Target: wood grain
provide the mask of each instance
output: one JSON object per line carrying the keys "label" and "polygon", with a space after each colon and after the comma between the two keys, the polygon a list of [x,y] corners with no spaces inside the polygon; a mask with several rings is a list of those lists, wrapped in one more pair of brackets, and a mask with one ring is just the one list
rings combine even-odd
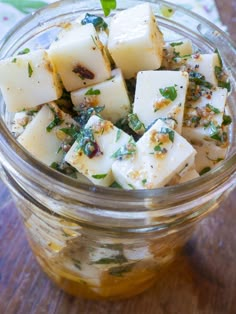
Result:
{"label": "wood grain", "polygon": [[[203,221],[198,227],[191,240],[185,248],[182,254],[170,269],[168,275],[163,278],[151,289],[141,295],[126,301],[112,302],[101,302],[78,299],[68,296],[57,288],[40,269],[28,246],[20,219],[6,188],[0,183],[0,309],[0,314],[73,314],[77,313],[82,314],[170,314],[236,314],[236,303],[234,299],[236,295],[236,234],[235,230],[236,218],[236,191],[234,191],[220,209]],[[223,22],[229,26],[232,36],[236,41],[236,16],[236,1],[223,1],[217,0]]]}

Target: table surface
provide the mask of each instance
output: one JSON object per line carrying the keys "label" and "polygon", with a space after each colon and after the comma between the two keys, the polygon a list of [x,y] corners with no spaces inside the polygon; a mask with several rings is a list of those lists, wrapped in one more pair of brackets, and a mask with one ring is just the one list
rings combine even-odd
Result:
{"label": "table surface", "polygon": [[[0,208],[0,314],[30,314],[45,313],[50,314],[54,313],[105,314],[179,314],[236,314],[236,297],[236,234],[235,230],[236,216],[236,189],[216,212],[212,214],[199,225],[188,244],[187,248],[175,262],[175,266],[171,268],[167,276],[161,280],[152,288],[143,294],[128,300],[116,302],[102,302],[77,299],[67,295],[58,289],[46,276],[40,269],[28,246],[20,219],[7,190],[0,181],[0,200],[1,204],[7,199],[5,206]],[[228,27],[232,37],[236,42],[236,0],[230,0],[224,1],[216,0],[222,20]]]}

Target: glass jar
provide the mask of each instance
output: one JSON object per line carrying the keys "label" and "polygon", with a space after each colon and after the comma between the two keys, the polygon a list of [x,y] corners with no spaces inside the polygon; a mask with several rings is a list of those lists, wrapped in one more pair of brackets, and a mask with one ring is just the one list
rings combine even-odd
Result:
{"label": "glass jar", "polygon": [[[98,299],[114,299],[127,298],[142,292],[152,285],[173,261],[191,235],[196,223],[218,207],[222,201],[235,186],[236,154],[236,133],[235,82],[236,74],[235,69],[236,51],[229,37],[209,22],[184,9],[162,1],[150,1],[166,40],[176,40],[189,37],[197,48],[204,52],[212,52],[217,48],[221,54],[225,67],[231,70],[232,89],[228,102],[233,122],[231,130],[231,145],[226,160],[202,177],[180,185],[150,190],[139,190],[129,191],[99,187],[75,180],[58,173],[36,160],[21,147],[9,131],[12,117],[7,111],[1,98],[0,146],[1,176],[11,191],[23,220],[30,245],[41,267],[57,285],[72,295]],[[1,59],[10,56],[25,47],[32,49],[40,47],[47,48],[62,27],[82,13],[89,12],[101,15],[100,1],[79,1],[67,0],[52,4],[27,17],[4,37],[0,45]],[[118,11],[139,3],[142,1],[118,1]],[[172,9],[173,16],[164,17],[161,12],[164,5]]]}

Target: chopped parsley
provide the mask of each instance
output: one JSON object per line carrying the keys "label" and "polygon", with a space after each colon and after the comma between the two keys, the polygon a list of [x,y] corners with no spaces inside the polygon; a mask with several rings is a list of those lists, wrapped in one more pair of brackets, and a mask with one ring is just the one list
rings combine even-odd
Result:
{"label": "chopped parsley", "polygon": [[177,97],[177,92],[175,86],[168,86],[170,87],[161,88],[159,89],[160,93],[164,98],[169,99],[172,101],[174,101]]}
{"label": "chopped parsley", "polygon": [[98,145],[95,140],[92,130],[91,126],[90,128],[86,128],[80,131],[76,140],[78,144],[78,145],[76,149],[78,150],[82,150],[84,154],[90,158],[92,158],[99,153],[100,153],[100,149]]}
{"label": "chopped parsley", "polygon": [[219,125],[215,125],[214,122],[211,121],[206,127],[208,127],[210,130],[210,138],[221,142],[225,142],[227,139],[227,134],[226,132],[222,132],[222,130],[220,126]]}
{"label": "chopped parsley", "polygon": [[107,172],[106,174],[100,174],[92,175],[92,178],[99,179],[97,180],[103,179],[107,176]]}
{"label": "chopped parsley", "polygon": [[87,13],[86,13],[85,17],[81,22],[82,25],[89,24],[89,23],[93,24],[96,30],[99,31],[101,29],[102,29],[106,30],[108,26],[107,24],[102,17]]}
{"label": "chopped parsley", "polygon": [[118,142],[121,137],[122,133],[122,130],[118,129],[116,134],[116,138],[115,142]]}
{"label": "chopped parsley", "polygon": [[31,65],[28,61],[28,77],[30,78],[32,76],[33,72],[33,70]]}
{"label": "chopped parsley", "polygon": [[27,54],[31,51],[30,50],[29,48],[25,48],[19,52],[18,51],[18,55],[22,55]]}
{"label": "chopped parsley", "polygon": [[129,261],[127,259],[123,254],[117,254],[119,255],[115,255],[110,257],[105,257],[98,260],[93,263],[97,264],[121,264]]}
{"label": "chopped parsley", "polygon": [[115,188],[122,189],[122,186],[120,185],[115,181],[110,185],[111,188]]}
{"label": "chopped parsley", "polygon": [[174,42],[169,44],[171,45],[169,46],[174,47],[179,46],[183,44],[183,42]]}
{"label": "chopped parsley", "polygon": [[118,159],[123,159],[125,157],[129,157],[135,154],[136,152],[136,144],[132,138],[131,139],[126,145],[125,145],[121,147],[115,152],[111,155],[111,158]]}
{"label": "chopped parsley", "polygon": [[207,108],[209,109],[216,114],[219,114],[220,112],[221,111],[217,108],[209,104],[207,104],[206,107]]}
{"label": "chopped parsley", "polygon": [[231,116],[227,115],[223,115],[223,123],[221,124],[226,125],[228,125],[232,123],[232,119]]}
{"label": "chopped parsley", "polygon": [[199,172],[200,176],[201,176],[210,171],[212,169],[210,167],[206,167],[204,168]]}
{"label": "chopped parsley", "polygon": [[70,165],[66,163],[60,163],[54,162],[49,166],[53,169],[61,173],[71,177],[73,178],[77,178],[77,170],[73,167]]}
{"label": "chopped parsley", "polygon": [[203,86],[210,89],[212,88],[212,84],[209,82],[205,80],[205,76],[198,72],[192,71],[190,72],[189,73],[189,78],[190,82],[194,82],[197,85]]}
{"label": "chopped parsley", "polygon": [[17,58],[14,58],[12,61],[12,63],[16,63],[17,62]]}
{"label": "chopped parsley", "polygon": [[95,91],[91,86],[90,90],[89,88],[85,94],[86,96],[89,95],[100,95],[101,93],[99,89],[95,89]]}
{"label": "chopped parsley", "polygon": [[63,123],[64,120],[63,120],[58,116],[54,110],[50,108],[51,110],[54,114],[54,118],[46,128],[47,132],[51,132],[53,128]]}
{"label": "chopped parsley", "polygon": [[142,182],[143,186],[144,185],[147,183],[147,179],[143,179]]}
{"label": "chopped parsley", "polygon": [[175,134],[174,131],[168,128],[164,127],[162,127],[160,131],[159,132],[159,133],[164,134],[168,134],[169,138],[171,142],[174,142],[174,138]]}
{"label": "chopped parsley", "polygon": [[131,129],[138,134],[142,135],[145,131],[145,127],[144,125],[139,119],[137,115],[138,114],[129,114],[128,117],[128,124]]}
{"label": "chopped parsley", "polygon": [[109,269],[109,274],[113,276],[121,277],[126,273],[131,271],[134,266],[134,263],[130,264],[128,264],[119,266],[117,267],[113,267]]}
{"label": "chopped parsley", "polygon": [[228,93],[231,89],[231,83],[229,81],[223,82],[225,81],[218,81],[218,87],[225,88],[228,90]]}
{"label": "chopped parsley", "polygon": [[75,125],[71,125],[73,126],[66,128],[62,128],[59,130],[65,133],[65,134],[70,136],[71,137],[76,140],[77,137],[79,132],[78,127],[75,126]]}
{"label": "chopped parsley", "polygon": [[81,106],[77,107],[74,108],[78,115],[74,117],[73,117],[75,121],[79,124],[80,128],[83,128],[86,124],[91,116],[96,114],[97,116],[103,109],[104,111],[105,106],[101,106],[89,107],[89,108],[82,104]]}
{"label": "chopped parsley", "polygon": [[104,10],[104,15],[107,16],[110,14],[111,10],[115,10],[116,8],[116,0],[100,0],[102,6],[103,12]]}

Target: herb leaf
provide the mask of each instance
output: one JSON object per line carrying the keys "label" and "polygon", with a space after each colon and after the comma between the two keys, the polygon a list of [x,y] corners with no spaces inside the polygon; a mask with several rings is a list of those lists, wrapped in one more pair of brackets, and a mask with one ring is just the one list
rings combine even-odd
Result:
{"label": "herb leaf", "polygon": [[136,152],[136,144],[133,139],[131,139],[128,144],[125,145],[121,147],[115,152],[111,155],[111,158],[118,159],[122,159],[124,157],[128,157],[134,155]]}
{"label": "herb leaf", "polygon": [[107,176],[107,172],[106,174],[100,174],[92,175],[93,178],[98,179],[102,179],[106,177]]}
{"label": "herb leaf", "polygon": [[183,44],[183,42],[173,42],[169,44],[171,45],[169,46],[174,47],[179,46]]}
{"label": "herb leaf", "polygon": [[128,117],[128,124],[131,129],[138,134],[142,135],[145,131],[145,127],[144,125],[139,119],[137,115],[138,114],[129,114]]}
{"label": "herb leaf", "polygon": [[78,135],[79,132],[78,132],[77,128],[73,125],[69,128],[62,128],[59,130],[65,133],[65,134],[70,136],[74,139],[76,139]]}
{"label": "herb leaf", "polygon": [[223,123],[221,124],[226,125],[228,125],[232,123],[232,119],[231,116],[227,115],[223,115]]}
{"label": "herb leaf", "polygon": [[102,258],[94,262],[96,264],[121,264],[129,261],[127,259],[124,255],[120,254],[118,255],[116,255],[109,257]]}
{"label": "herb leaf", "polygon": [[30,50],[29,48],[26,48],[24,49],[19,52],[18,51],[18,55],[22,55],[27,54],[31,51]]}
{"label": "herb leaf", "polygon": [[32,76],[33,72],[33,70],[31,65],[28,61],[28,77],[30,78]]}
{"label": "herb leaf", "polygon": [[160,88],[159,90],[161,94],[164,98],[169,99],[172,101],[174,101],[177,97],[177,92],[175,86],[168,86],[170,87]]}
{"label": "herb leaf", "polygon": [[174,138],[175,134],[174,131],[168,128],[164,127],[162,127],[160,131],[160,133],[164,134],[168,134],[169,138],[171,142],[174,142]]}
{"label": "herb leaf", "polygon": [[210,109],[210,110],[216,114],[219,114],[220,112],[221,111],[217,108],[209,104],[207,104],[206,107]]}
{"label": "herb leaf", "polygon": [[111,10],[115,10],[116,8],[116,0],[100,0],[102,6],[103,12],[104,10],[104,15],[107,16],[110,14]]}
{"label": "herb leaf", "polygon": [[115,181],[110,185],[111,188],[115,188],[122,189],[122,186],[120,185]]}
{"label": "herb leaf", "polygon": [[54,118],[46,128],[47,132],[53,131],[52,130],[53,128],[63,123],[64,120],[60,119],[60,117],[52,110],[54,113]]}
{"label": "herb leaf", "polygon": [[205,76],[198,72],[192,71],[190,72],[189,73],[189,78],[190,82],[193,82],[198,85],[203,86],[210,89],[212,88],[212,84],[209,82],[205,80]]}
{"label": "herb leaf", "polygon": [[118,129],[117,131],[116,138],[115,142],[118,142],[121,137],[122,133],[122,130]]}
{"label": "herb leaf", "polygon": [[94,138],[93,131],[92,133],[92,128],[86,128],[82,130],[81,131],[78,135],[77,139],[76,140],[78,144],[77,149],[78,150],[82,150],[84,154],[90,158],[93,158],[96,154],[100,152],[100,149]]}
{"label": "herb leaf", "polygon": [[200,176],[210,171],[212,169],[210,167],[206,167],[204,168],[199,172]]}
{"label": "herb leaf", "polygon": [[132,264],[123,265],[116,267],[111,267],[109,270],[109,274],[113,276],[122,277],[124,273],[130,272],[134,266],[135,265],[134,263]]}
{"label": "herb leaf", "polygon": [[107,24],[102,17],[87,13],[85,16],[85,17],[81,22],[82,25],[89,24],[89,23],[93,24],[96,30],[99,31],[101,29],[105,29],[103,30],[107,29],[108,25]]}
{"label": "herb leaf", "polygon": [[95,91],[91,86],[90,90],[89,88],[85,94],[86,96],[89,95],[100,95],[101,93],[99,89],[95,89]]}

